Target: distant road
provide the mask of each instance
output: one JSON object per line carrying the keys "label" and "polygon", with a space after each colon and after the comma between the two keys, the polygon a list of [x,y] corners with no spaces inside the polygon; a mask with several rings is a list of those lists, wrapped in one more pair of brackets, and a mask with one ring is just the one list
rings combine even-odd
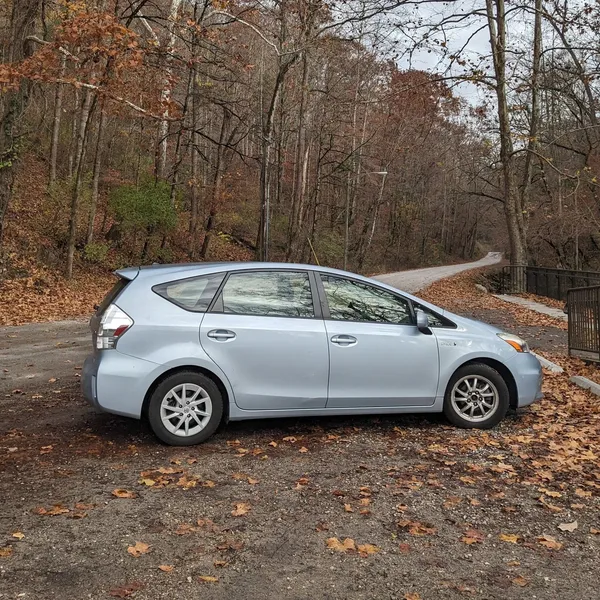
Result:
{"label": "distant road", "polygon": [[492,265],[499,263],[502,259],[502,254],[498,252],[490,252],[482,259],[475,262],[413,270],[396,272],[373,277],[375,279],[409,293],[414,293],[441,279],[450,277],[464,271]]}

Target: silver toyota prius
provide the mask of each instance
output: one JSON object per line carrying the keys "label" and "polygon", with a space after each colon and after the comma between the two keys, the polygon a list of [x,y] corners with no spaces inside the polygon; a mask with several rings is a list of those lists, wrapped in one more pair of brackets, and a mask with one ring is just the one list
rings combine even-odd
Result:
{"label": "silver toyota prius", "polygon": [[317,266],[269,263],[204,263],[127,268],[116,272],[118,280],[91,318],[94,353],[85,360],[82,377],[83,394],[97,409],[147,421],[159,439],[171,445],[192,445],[206,440],[223,421],[280,417],[441,412],[455,425],[467,428],[490,428],[500,422],[509,408],[525,407],[541,397],[542,372],[537,358],[531,354],[525,341],[488,325],[453,314],[385,284],[351,273]]}

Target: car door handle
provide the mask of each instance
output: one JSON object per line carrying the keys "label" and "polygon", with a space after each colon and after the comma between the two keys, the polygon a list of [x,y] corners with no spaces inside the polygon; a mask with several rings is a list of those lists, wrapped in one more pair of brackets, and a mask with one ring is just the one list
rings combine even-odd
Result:
{"label": "car door handle", "polygon": [[207,337],[214,339],[218,341],[225,341],[232,340],[237,336],[234,332],[227,330],[212,330],[207,333]]}
{"label": "car door handle", "polygon": [[331,338],[331,342],[337,345],[346,347],[354,345],[357,343],[357,339],[355,337],[348,335],[336,335]]}

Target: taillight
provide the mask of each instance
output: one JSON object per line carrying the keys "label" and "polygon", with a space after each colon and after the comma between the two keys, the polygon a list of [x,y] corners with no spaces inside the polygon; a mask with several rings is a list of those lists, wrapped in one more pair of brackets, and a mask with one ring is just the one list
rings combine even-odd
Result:
{"label": "taillight", "polygon": [[117,341],[133,324],[133,320],[123,311],[117,305],[111,304],[102,315],[96,338],[96,349],[110,349],[115,347]]}

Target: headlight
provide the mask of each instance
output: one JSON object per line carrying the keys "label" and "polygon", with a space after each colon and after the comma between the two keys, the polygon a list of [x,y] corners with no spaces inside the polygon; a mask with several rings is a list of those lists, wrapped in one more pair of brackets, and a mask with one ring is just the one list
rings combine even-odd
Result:
{"label": "headlight", "polygon": [[527,342],[518,336],[512,334],[502,333],[497,333],[498,337],[500,338],[510,345],[518,352],[522,353],[526,353],[530,351],[529,347]]}

